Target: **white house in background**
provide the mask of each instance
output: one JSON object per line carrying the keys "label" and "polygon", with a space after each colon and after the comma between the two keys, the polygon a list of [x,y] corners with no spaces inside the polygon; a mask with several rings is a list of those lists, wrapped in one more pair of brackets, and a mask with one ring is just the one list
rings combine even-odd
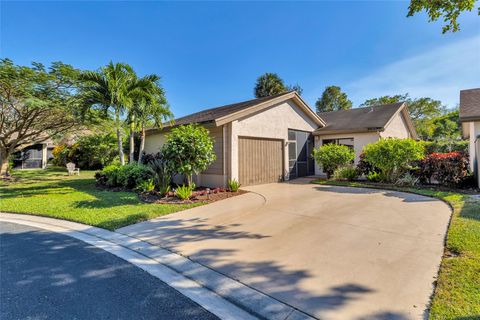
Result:
{"label": "white house in background", "polygon": [[[296,92],[292,91],[274,96],[250,100],[201,111],[175,120],[175,126],[193,123],[200,124],[209,130],[215,142],[214,147],[217,159],[209,168],[194,178],[196,184],[204,186],[219,186],[226,185],[228,179],[236,179],[244,186],[249,185],[274,182],[322,173],[321,169],[314,162],[311,156],[313,148],[328,143],[344,144],[353,148],[356,154],[356,163],[363,147],[367,144],[378,140],[382,137],[416,138],[416,133],[411,121],[406,105],[402,103],[317,114],[308,106]],[[171,125],[161,129],[149,129],[146,134],[145,153],[157,153],[165,141],[165,134],[170,131]]]}
{"label": "white house in background", "polygon": [[460,110],[459,114],[464,138],[469,139],[469,152],[470,168],[477,178],[478,184],[480,187],[480,87],[475,89],[463,90],[460,93]]}
{"label": "white house in background", "polygon": [[49,139],[41,143],[37,143],[26,147],[20,151],[13,154],[13,169],[46,169],[48,161],[52,159],[53,157],[52,151],[54,147],[53,141]]}

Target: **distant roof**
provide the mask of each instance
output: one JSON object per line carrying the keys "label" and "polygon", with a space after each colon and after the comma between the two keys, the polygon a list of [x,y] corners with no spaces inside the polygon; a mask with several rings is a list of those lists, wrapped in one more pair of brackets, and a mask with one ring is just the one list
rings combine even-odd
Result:
{"label": "distant roof", "polygon": [[480,120],[480,87],[475,89],[471,89],[465,90],[460,91],[460,110],[459,114],[460,118],[460,121],[469,121]]}
{"label": "distant roof", "polygon": [[[315,130],[316,134],[354,133],[362,132],[383,131],[385,127],[395,115],[405,109],[406,104],[403,102],[389,104],[379,105],[371,107],[366,107],[319,113],[319,116],[326,122],[327,126]],[[414,136],[416,136],[413,126],[410,121],[409,116],[407,122]]]}
{"label": "distant roof", "polygon": [[[258,107],[264,106],[267,107],[278,102],[279,103],[289,99],[293,99],[297,101],[300,107],[316,121],[320,125],[324,125],[323,121],[316,113],[315,114],[294,90],[287,92],[267,97],[258,98],[236,103],[208,109],[173,120],[173,126],[182,125],[193,123],[204,124],[209,123],[213,123],[216,125],[220,125],[227,122],[232,121],[235,115],[244,116],[250,111],[256,111]],[[166,124],[165,128],[172,125]]]}

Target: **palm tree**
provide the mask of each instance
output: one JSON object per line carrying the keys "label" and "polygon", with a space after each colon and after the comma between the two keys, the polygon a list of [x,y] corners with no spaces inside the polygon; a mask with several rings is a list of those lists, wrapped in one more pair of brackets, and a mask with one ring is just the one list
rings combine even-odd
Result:
{"label": "palm tree", "polygon": [[94,107],[98,107],[104,110],[106,114],[113,110],[115,127],[117,136],[118,151],[120,162],[123,166],[125,163],[123,151],[121,117],[132,104],[132,92],[137,88],[131,84],[135,81],[136,77],[135,73],[129,65],[124,63],[116,63],[110,62],[109,64],[98,71],[86,71],[80,75],[80,79],[85,82],[85,86],[81,88],[80,96],[82,99],[85,107],[89,108]]}
{"label": "palm tree", "polygon": [[136,120],[136,125],[140,130],[141,140],[139,150],[138,164],[141,164],[145,145],[145,133],[147,125],[152,124],[157,127],[162,127],[164,122],[172,119],[173,115],[169,108],[165,98],[163,89],[157,86],[157,90],[148,95],[144,95],[137,97],[135,107],[131,109],[131,113]]}
{"label": "palm tree", "polygon": [[145,136],[145,129],[148,124],[152,124],[158,127],[161,127],[164,121],[170,120],[173,116],[166,101],[164,90],[159,83],[160,77],[156,75],[149,75],[138,79],[134,83],[135,89],[131,91],[131,98],[133,102],[132,106],[129,111],[127,120],[130,128],[130,153],[129,158],[131,164],[134,160],[134,136],[136,128],[140,128],[141,136],[141,140],[138,163],[141,163],[142,154],[144,150]]}

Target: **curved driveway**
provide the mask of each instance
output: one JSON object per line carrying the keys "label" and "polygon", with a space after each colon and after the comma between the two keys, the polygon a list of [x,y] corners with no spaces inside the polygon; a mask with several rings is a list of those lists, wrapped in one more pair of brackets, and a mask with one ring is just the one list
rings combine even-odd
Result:
{"label": "curved driveway", "polygon": [[245,188],[254,192],[123,228],[118,231],[178,252],[314,316],[325,319],[422,319],[427,307],[443,252],[444,239],[451,212],[447,204],[431,198],[405,193],[364,189],[313,185],[297,179],[294,183],[270,184]]}
{"label": "curved driveway", "polygon": [[109,253],[67,236],[27,226],[4,222],[0,222],[0,320],[17,319],[176,319],[217,319],[198,305],[154,277],[140,269]]}

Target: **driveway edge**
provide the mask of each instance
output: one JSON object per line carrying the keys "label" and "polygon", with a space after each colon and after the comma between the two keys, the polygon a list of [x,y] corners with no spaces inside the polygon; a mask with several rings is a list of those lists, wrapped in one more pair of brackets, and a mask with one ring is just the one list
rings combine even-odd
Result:
{"label": "driveway edge", "polygon": [[73,222],[45,217],[0,212],[0,221],[27,225],[63,234],[85,242],[104,250],[140,268],[164,282],[221,319],[243,319],[302,320],[310,320],[315,318],[246,285],[178,254],[127,235]]}

